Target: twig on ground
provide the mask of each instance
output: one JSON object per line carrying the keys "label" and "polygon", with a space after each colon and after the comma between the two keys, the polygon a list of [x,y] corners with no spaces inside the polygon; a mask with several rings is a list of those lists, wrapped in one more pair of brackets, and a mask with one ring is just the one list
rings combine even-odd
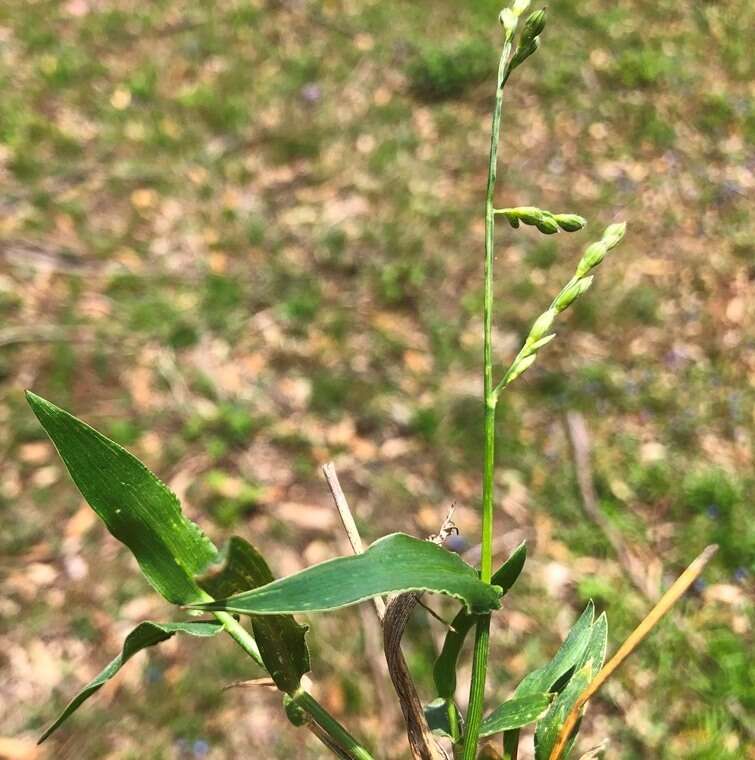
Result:
{"label": "twig on ground", "polygon": [[582,507],[586,517],[600,529],[616,554],[620,566],[631,582],[646,599],[653,601],[658,598],[651,588],[647,573],[640,573],[637,560],[628,549],[619,533],[600,510],[594,487],[593,474],[590,460],[591,456],[590,437],[584,417],[579,411],[568,411],[565,417],[565,425],[572,452]]}
{"label": "twig on ground", "polygon": [[261,677],[259,678],[233,682],[223,686],[223,691],[229,690],[235,688],[253,688],[257,687],[277,689],[275,682],[270,677]]}
{"label": "twig on ground", "polygon": [[51,324],[49,325],[22,325],[4,328],[0,332],[0,347],[14,344],[42,342],[85,342],[93,340],[93,334],[89,331],[73,328],[69,328]]}
{"label": "twig on ground", "polygon": [[[379,629],[382,625],[386,607],[384,600],[377,596],[372,602],[380,625],[376,627],[368,609],[362,605],[358,606],[368,663],[370,668],[382,716],[394,716],[398,720],[398,712],[395,707],[395,703],[388,693],[386,679],[389,675],[386,664],[382,656]],[[347,500],[342,488],[333,462],[328,462],[321,468],[330,490],[349,542],[354,553],[359,554],[364,551],[363,543]]]}
{"label": "twig on ground", "polygon": [[[333,462],[328,462],[321,468],[332,495],[348,539],[355,554],[361,554],[364,550],[364,546],[353,516],[341,486]],[[378,617],[382,621],[386,608],[384,600],[376,596],[373,601]]]}

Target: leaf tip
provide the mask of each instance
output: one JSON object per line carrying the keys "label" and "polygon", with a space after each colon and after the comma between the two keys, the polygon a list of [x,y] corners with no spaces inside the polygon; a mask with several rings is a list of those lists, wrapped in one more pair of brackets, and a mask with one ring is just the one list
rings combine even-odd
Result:
{"label": "leaf tip", "polygon": [[29,389],[25,389],[24,394],[27,402],[35,415],[39,418],[40,414],[57,409],[55,405],[35,393]]}
{"label": "leaf tip", "polygon": [[30,406],[34,407],[36,404],[40,404],[44,400],[30,389],[25,389],[24,394],[26,399]]}

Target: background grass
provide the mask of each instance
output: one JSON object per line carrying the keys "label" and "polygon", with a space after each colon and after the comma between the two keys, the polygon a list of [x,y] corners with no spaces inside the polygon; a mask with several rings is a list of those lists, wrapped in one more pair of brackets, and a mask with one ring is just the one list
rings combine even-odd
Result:
{"label": "background grass", "polygon": [[[235,530],[257,543],[280,575],[345,550],[318,466],[334,457],[368,541],[397,528],[420,536],[434,531],[453,501],[462,533],[472,544],[477,534],[481,452],[481,355],[482,209],[493,73],[500,37],[497,2],[298,1],[178,2],[6,0],[0,8],[0,412],[1,604],[0,730],[19,757],[78,686],[115,654],[126,631],[141,619],[170,614],[84,506],[21,397],[26,386],[69,408],[138,454],[182,495],[187,511],[219,541]],[[709,541],[722,547],[710,570],[678,611],[687,624],[665,623],[595,702],[584,723],[582,748],[611,737],[607,758],[753,758],[752,572],[753,280],[753,235],[745,199],[752,186],[752,3],[560,1],[551,5],[542,50],[515,74],[505,105],[499,206],[533,204],[590,218],[587,232],[550,238],[500,225],[496,277],[496,348],[501,365],[510,359],[522,334],[571,272],[581,249],[611,221],[629,219],[629,234],[532,370],[507,393],[500,409],[497,544],[500,557],[526,536],[531,559],[494,632],[490,700],[505,698],[522,674],[548,657],[589,596],[608,614],[613,648],[649,608],[603,534],[584,515],[563,420],[567,410],[584,414],[593,445],[593,473],[599,505],[653,589],[668,581]],[[59,758],[320,757],[320,747],[285,723],[274,693],[220,689],[228,682],[257,675],[228,642],[171,641],[132,664],[38,755]],[[389,757],[401,756],[397,724],[374,681],[361,616],[352,610],[311,619],[315,690],[327,705]],[[444,630],[419,616],[408,633],[408,655],[425,696],[431,697],[430,667]]]}

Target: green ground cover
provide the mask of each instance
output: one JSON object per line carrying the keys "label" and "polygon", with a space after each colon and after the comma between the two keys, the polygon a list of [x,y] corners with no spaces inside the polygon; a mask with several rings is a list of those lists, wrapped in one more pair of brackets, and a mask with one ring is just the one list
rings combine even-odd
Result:
{"label": "green ground cover", "polygon": [[[341,537],[318,466],[333,457],[368,541],[391,531],[432,534],[453,501],[462,535],[477,536],[481,460],[482,212],[493,71],[500,39],[497,3],[330,1],[174,2],[6,0],[0,8],[0,468],[1,560],[0,737],[35,738],[72,693],[114,655],[132,624],[164,611],[125,555],[90,517],[22,398],[26,386],[70,409],[137,453],[179,493],[188,511],[219,543],[233,528],[260,546],[280,575],[342,551]],[[505,395],[499,415],[499,556],[528,538],[531,558],[493,640],[491,679],[501,697],[549,654],[589,597],[608,612],[610,652],[650,607],[635,581],[645,579],[651,596],[710,541],[721,547],[705,578],[592,705],[583,728],[583,749],[611,737],[607,758],[751,758],[755,696],[751,654],[753,566],[753,233],[746,202],[753,187],[752,3],[680,4],[668,0],[562,1],[549,8],[548,45],[515,75],[522,78],[505,105],[499,206],[535,204],[580,213],[591,221],[586,233],[548,237],[499,225],[496,343],[501,366],[572,269],[582,249],[611,220],[629,219],[628,237],[525,378]],[[255,675],[228,642],[173,641],[133,663],[60,732],[42,758],[194,758],[319,756],[319,746],[284,723],[273,692],[220,687]],[[362,618],[350,610],[312,620],[315,689],[325,704],[392,758],[400,736],[373,678]],[[596,502],[631,559],[622,563],[606,534],[585,516],[565,421],[566,412],[580,412],[590,433]],[[443,629],[433,621],[410,630],[409,661],[430,698],[432,660]],[[360,677],[344,675],[356,661]]]}

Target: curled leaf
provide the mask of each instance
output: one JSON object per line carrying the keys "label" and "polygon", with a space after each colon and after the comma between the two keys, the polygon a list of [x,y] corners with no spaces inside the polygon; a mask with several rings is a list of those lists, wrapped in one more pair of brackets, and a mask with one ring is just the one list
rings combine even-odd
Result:
{"label": "curled leaf", "polygon": [[38,741],[42,743],[66,721],[80,706],[109,680],[114,677],[128,660],[143,649],[153,646],[172,637],[176,633],[183,633],[194,636],[205,637],[214,636],[223,629],[221,623],[214,621],[203,621],[168,623],[158,623],[147,621],[138,625],[125,639],[121,653],[114,659],[72,699],[56,720],[47,728]]}
{"label": "curled leaf", "polygon": [[418,593],[406,593],[394,597],[387,606],[383,622],[383,641],[386,660],[390,677],[397,694],[407,730],[407,736],[412,758],[416,760],[447,760],[447,756],[434,739],[408,667],[401,649],[401,639],[409,618],[418,601]]}
{"label": "curled leaf", "polygon": [[[252,617],[252,629],[264,664],[278,688],[287,693],[293,692],[300,686],[301,677],[310,670],[310,660],[305,638],[307,626],[299,625],[291,615],[269,615]],[[201,587],[214,597],[224,597],[242,590],[259,587],[273,581],[273,576],[264,558],[252,545],[242,538],[234,536],[225,548],[223,565],[218,569],[213,569],[198,579]]]}

